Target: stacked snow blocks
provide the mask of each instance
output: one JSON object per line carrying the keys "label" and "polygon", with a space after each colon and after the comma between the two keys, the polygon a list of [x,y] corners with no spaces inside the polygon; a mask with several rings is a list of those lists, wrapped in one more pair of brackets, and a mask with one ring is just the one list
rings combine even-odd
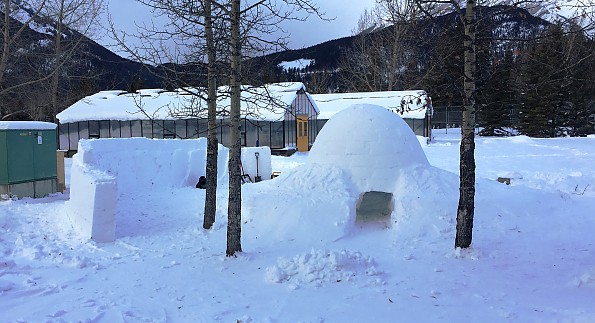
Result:
{"label": "stacked snow blocks", "polygon": [[[73,159],[71,174],[70,201],[69,214],[74,227],[86,238],[90,238],[97,242],[111,242],[115,240],[116,224],[119,197],[123,194],[134,194],[141,195],[145,192],[150,191],[188,187],[194,187],[200,177],[206,174],[206,152],[207,142],[205,138],[186,140],[135,138],[111,138],[103,139],[79,140],[78,152]],[[242,162],[245,173],[253,179],[257,176],[256,152],[258,154],[258,175],[265,179],[270,179],[272,173],[270,147],[265,147],[242,148]],[[218,161],[218,181],[221,186],[226,186],[228,179],[228,149],[219,144]]]}

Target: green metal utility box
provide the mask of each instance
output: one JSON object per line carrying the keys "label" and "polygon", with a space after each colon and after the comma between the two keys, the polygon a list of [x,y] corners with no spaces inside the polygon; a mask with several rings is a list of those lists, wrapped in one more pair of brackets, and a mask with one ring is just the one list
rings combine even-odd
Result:
{"label": "green metal utility box", "polygon": [[42,197],[56,192],[57,190],[56,124],[44,122],[26,121],[5,121],[0,123],[0,194],[19,197]]}

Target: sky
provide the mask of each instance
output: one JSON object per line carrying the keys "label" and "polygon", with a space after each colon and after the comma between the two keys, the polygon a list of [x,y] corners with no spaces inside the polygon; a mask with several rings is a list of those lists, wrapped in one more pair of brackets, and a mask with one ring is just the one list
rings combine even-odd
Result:
{"label": "sky", "polygon": [[[334,19],[331,21],[323,20],[313,16],[309,17],[305,22],[297,21],[289,22],[283,26],[290,34],[289,41],[289,47],[295,49],[318,44],[325,41],[339,38],[351,35],[354,28],[355,28],[360,15],[364,10],[374,7],[375,0],[318,0],[317,2],[322,12],[326,13],[326,17]],[[134,0],[105,0],[108,6],[108,8],[102,19],[104,27],[108,25],[108,14],[114,23],[117,30],[125,30],[129,32],[133,31],[136,23],[150,22],[152,17],[150,10]],[[103,45],[109,45],[113,43],[106,35],[98,36],[96,40]]]}

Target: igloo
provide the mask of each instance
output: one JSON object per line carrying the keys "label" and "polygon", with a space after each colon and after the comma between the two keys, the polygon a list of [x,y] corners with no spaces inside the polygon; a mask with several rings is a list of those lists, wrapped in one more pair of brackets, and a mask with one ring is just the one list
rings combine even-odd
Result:
{"label": "igloo", "polygon": [[396,114],[381,106],[365,104],[356,104],[343,110],[332,117],[320,131],[310,152],[308,161],[312,163],[337,165],[350,173],[352,180],[360,192],[376,191],[391,192],[394,188],[400,169],[415,165],[429,165],[428,161],[417,138],[408,125]]}
{"label": "igloo", "polygon": [[335,165],[343,169],[350,174],[359,196],[356,209],[356,221],[363,222],[385,224],[393,210],[393,191],[401,169],[415,165],[430,165],[415,135],[407,124],[396,114],[381,106],[365,104],[358,104],[345,109],[331,118],[318,135],[310,153],[309,161],[313,163]]}
{"label": "igloo", "polygon": [[422,172],[430,166],[417,138],[404,121],[396,114],[381,106],[360,104],[349,107],[334,115],[323,127],[317,137],[305,163],[266,183],[260,183],[253,189],[242,193],[249,205],[244,205],[242,217],[251,223],[255,234],[277,240],[299,240],[314,244],[335,241],[344,237],[356,226],[386,228],[393,225],[397,213],[403,213],[403,206],[420,200],[407,198],[404,202],[400,199],[409,192],[409,184],[412,190],[419,190],[417,182],[408,180],[419,174],[407,175],[411,172]]}

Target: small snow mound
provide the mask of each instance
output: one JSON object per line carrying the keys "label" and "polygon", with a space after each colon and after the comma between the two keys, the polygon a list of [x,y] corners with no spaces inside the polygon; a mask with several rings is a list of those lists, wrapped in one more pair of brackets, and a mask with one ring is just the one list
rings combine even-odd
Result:
{"label": "small snow mound", "polygon": [[513,171],[505,171],[497,173],[498,177],[513,179],[523,179],[523,175],[521,173]]}
{"label": "small snow mound", "polygon": [[518,135],[520,136],[514,136],[509,138],[510,142],[517,143],[531,143],[533,140],[529,137],[525,135]]}
{"label": "small snow mound", "polygon": [[0,293],[9,291],[13,289],[15,285],[15,284],[9,281],[0,279]]}
{"label": "small snow mound", "polygon": [[587,287],[595,289],[595,269],[592,270],[587,272],[578,277],[575,278],[571,283],[571,285],[576,287],[579,288],[583,287]]}
{"label": "small snow mound", "polygon": [[478,260],[479,258],[479,251],[472,248],[461,248],[459,247],[454,249],[454,251],[450,252],[447,256],[447,258],[464,259],[474,260]]}
{"label": "small snow mound", "polygon": [[325,283],[336,283],[355,280],[360,276],[378,276],[382,273],[376,267],[376,263],[373,258],[364,256],[359,252],[355,252],[346,250],[336,251],[319,251],[312,250],[312,252],[294,256],[291,260],[282,257],[277,260],[277,265],[266,268],[266,282],[279,283],[288,282],[295,286],[304,285],[308,285],[321,286]]}
{"label": "small snow mound", "polygon": [[[324,243],[337,240],[349,232],[355,222],[355,208],[358,196],[354,192],[349,175],[342,169],[329,165],[306,164],[289,171],[274,180],[260,183],[247,188],[243,192],[243,197],[248,202],[243,205],[242,218],[252,223],[253,231],[256,236],[268,238],[273,241],[284,240],[294,240],[312,243]],[[288,200],[287,196],[293,197]]]}

